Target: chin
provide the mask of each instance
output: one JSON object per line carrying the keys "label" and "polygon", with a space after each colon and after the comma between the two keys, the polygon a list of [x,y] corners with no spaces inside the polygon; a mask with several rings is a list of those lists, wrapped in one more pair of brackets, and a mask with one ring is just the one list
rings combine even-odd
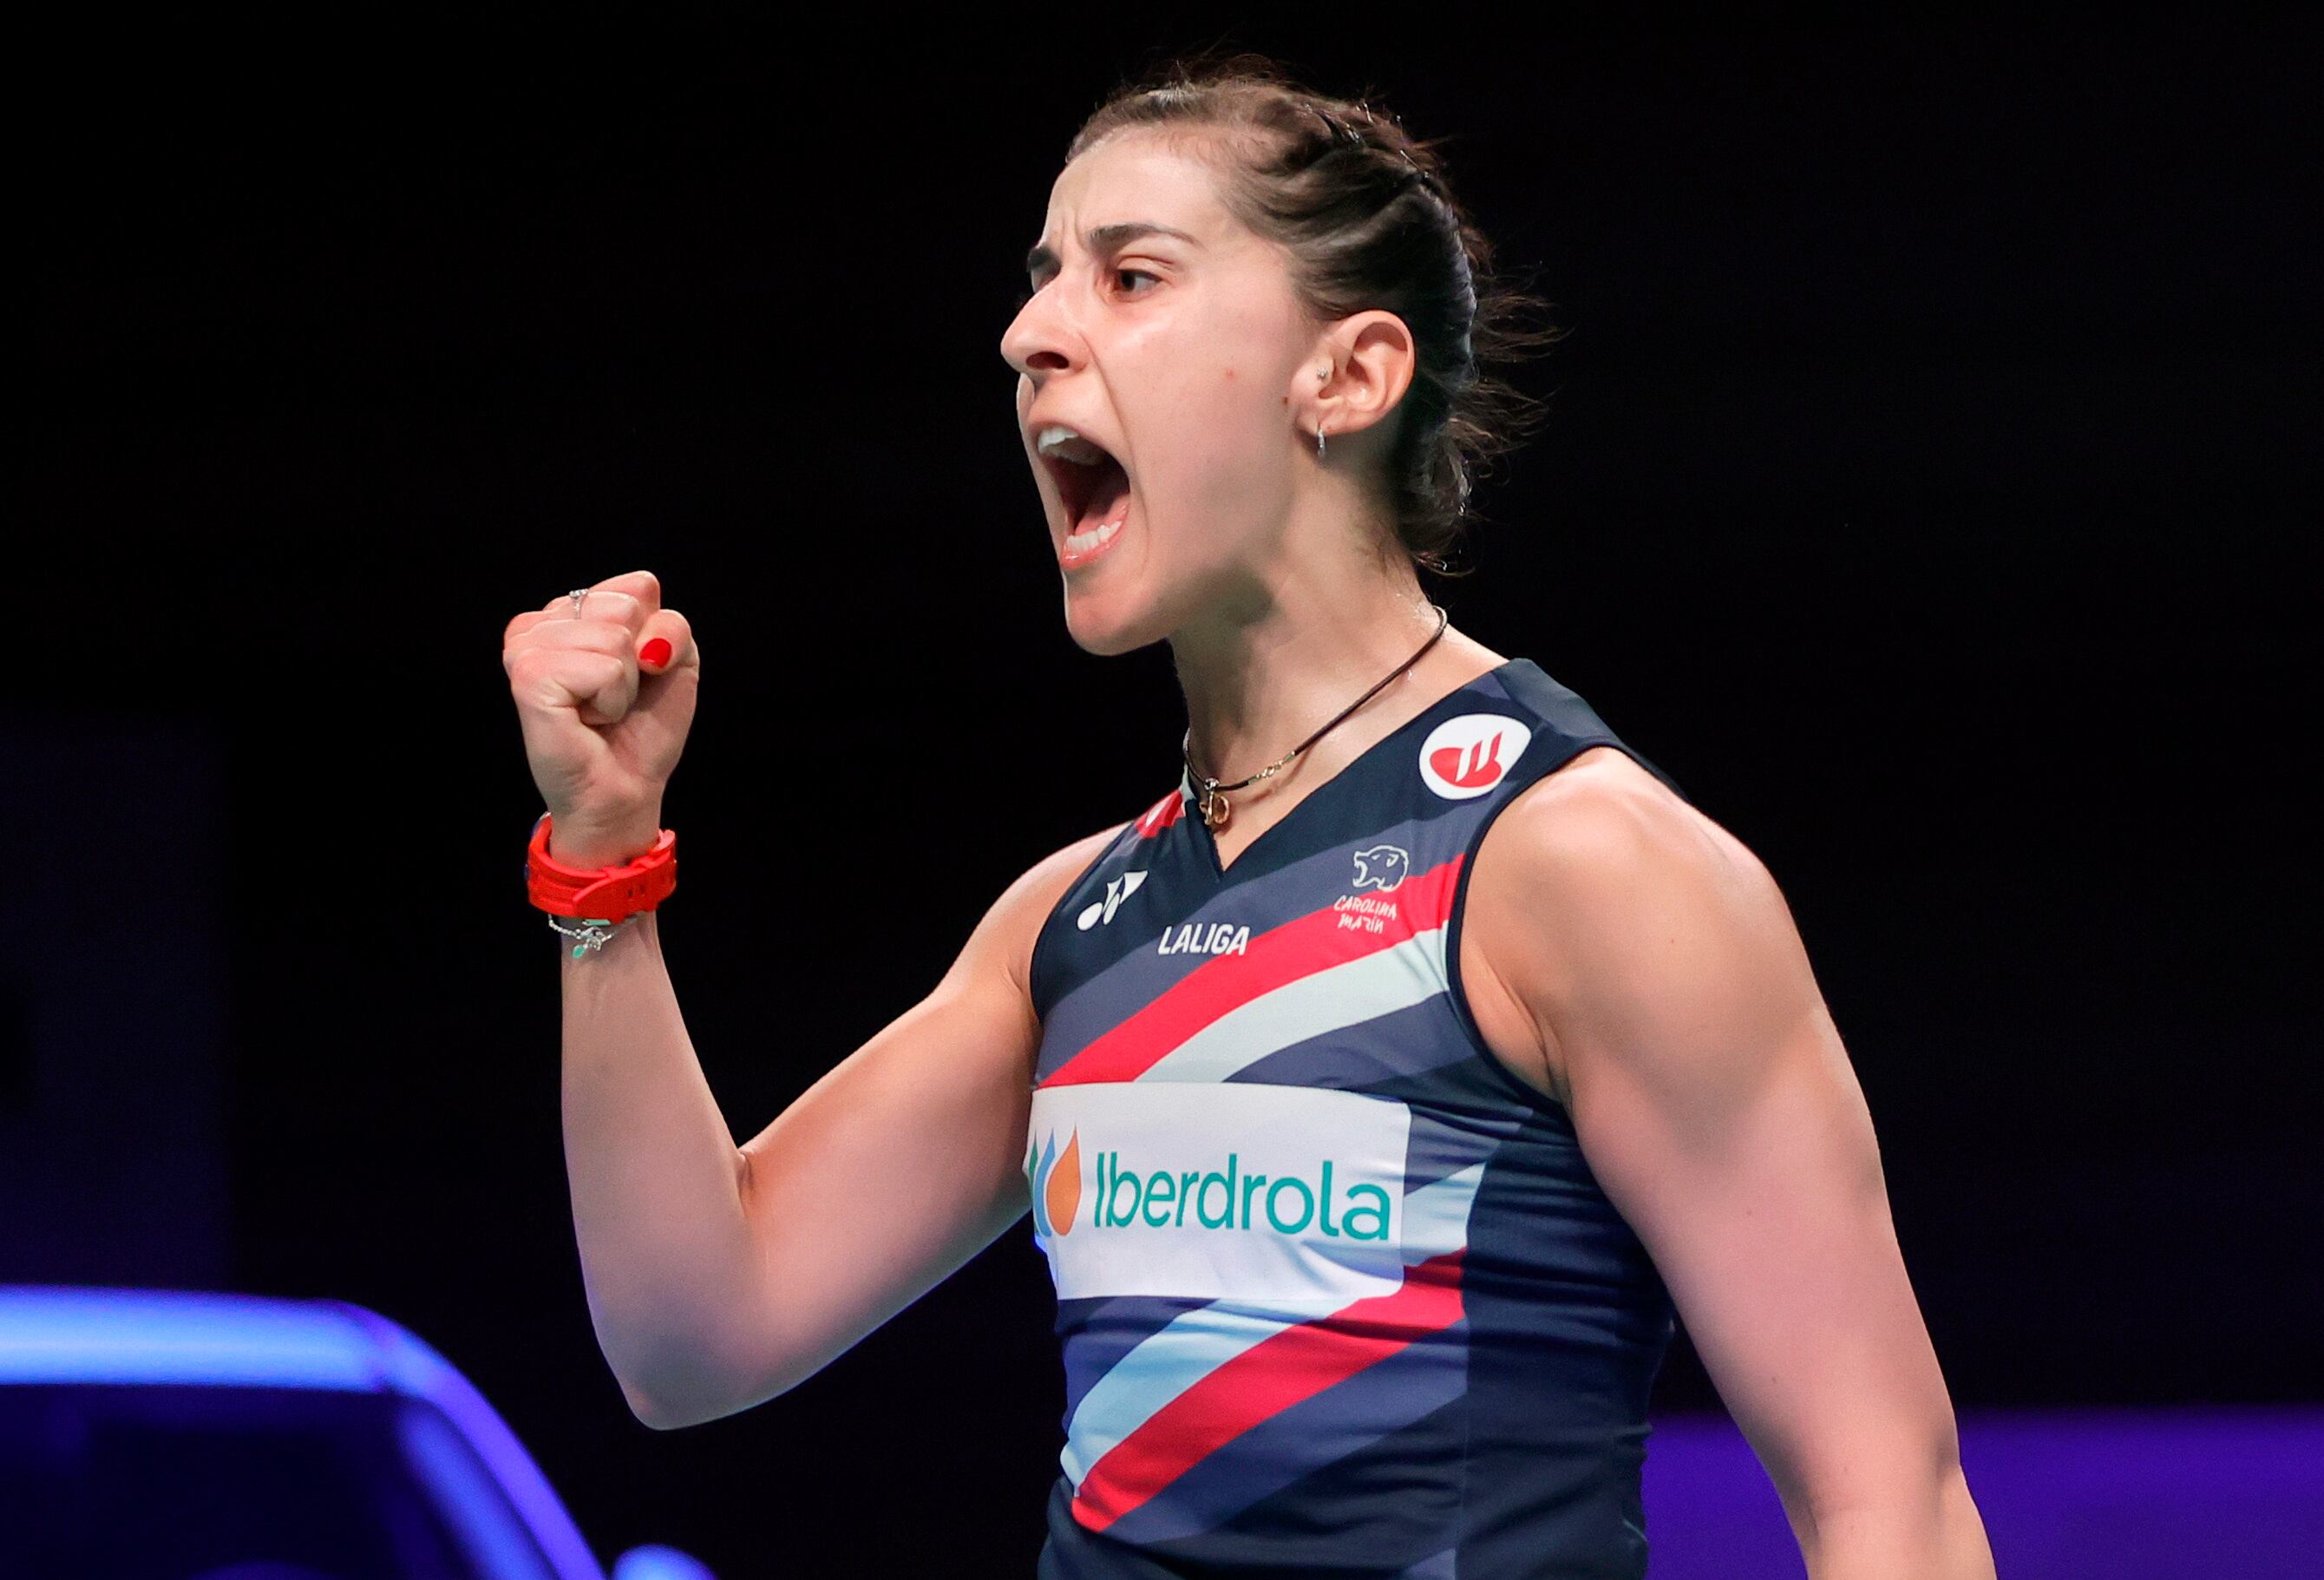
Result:
{"label": "chin", "polygon": [[1165,611],[1150,599],[1138,595],[1133,579],[1123,577],[1102,588],[1068,584],[1064,590],[1064,614],[1068,632],[1080,649],[1095,656],[1107,657],[1126,653],[1167,639],[1171,626]]}
{"label": "chin", "polygon": [[1130,610],[1118,615],[1103,596],[1090,597],[1070,589],[1065,595],[1065,621],[1069,633],[1079,648],[1093,656],[1111,657],[1135,651],[1164,639],[1165,634],[1148,611]]}

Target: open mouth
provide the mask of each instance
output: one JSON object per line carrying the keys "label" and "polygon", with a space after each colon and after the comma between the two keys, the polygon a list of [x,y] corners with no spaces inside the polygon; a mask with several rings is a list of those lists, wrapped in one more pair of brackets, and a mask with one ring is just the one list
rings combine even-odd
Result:
{"label": "open mouth", "polygon": [[1130,472],[1103,448],[1078,434],[1041,448],[1041,461],[1057,485],[1057,500],[1065,503],[1065,567],[1068,569],[1089,561],[1117,537],[1130,515]]}

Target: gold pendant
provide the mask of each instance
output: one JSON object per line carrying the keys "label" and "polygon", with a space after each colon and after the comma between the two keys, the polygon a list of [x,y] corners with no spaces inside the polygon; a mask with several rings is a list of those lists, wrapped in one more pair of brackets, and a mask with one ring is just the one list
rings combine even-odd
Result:
{"label": "gold pendant", "polygon": [[1203,809],[1203,816],[1205,827],[1213,831],[1223,828],[1228,823],[1231,812],[1228,798],[1222,794],[1215,794],[1206,799]]}

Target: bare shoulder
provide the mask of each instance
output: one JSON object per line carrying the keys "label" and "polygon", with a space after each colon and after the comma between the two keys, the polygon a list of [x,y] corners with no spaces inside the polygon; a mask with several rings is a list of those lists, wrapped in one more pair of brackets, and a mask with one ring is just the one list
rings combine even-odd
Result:
{"label": "bare shoulder", "polygon": [[1489,827],[1478,849],[1466,901],[1462,966],[1480,1030],[1514,1071],[1563,1101],[1570,1101],[1570,1030],[1561,1038],[1564,1012],[1602,995],[1654,993],[1674,955],[1711,945],[1733,930],[1788,925],[1788,914],[1764,866],[1743,843],[1616,747],[1594,747],[1517,793]]}
{"label": "bare shoulder", "polygon": [[1011,882],[992,904],[973,938],[969,953],[980,957],[987,968],[1004,969],[1014,984],[1030,999],[1032,951],[1042,925],[1068,890],[1128,824],[1117,822],[1048,853]]}
{"label": "bare shoulder", "polygon": [[1692,805],[1618,748],[1600,746],[1587,749],[1569,763],[1518,792],[1489,831],[1486,842],[1506,855],[1499,866],[1523,868],[1512,877],[1629,888],[1642,879],[1678,880],[1689,872],[1706,875],[1729,864],[1758,864],[1742,842]]}

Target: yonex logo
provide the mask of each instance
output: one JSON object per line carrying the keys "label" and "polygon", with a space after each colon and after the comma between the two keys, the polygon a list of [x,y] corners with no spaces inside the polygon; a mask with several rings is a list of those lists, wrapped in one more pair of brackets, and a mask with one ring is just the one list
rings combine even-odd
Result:
{"label": "yonex logo", "polygon": [[1423,742],[1417,766],[1430,790],[1445,799],[1463,799],[1483,795],[1500,783],[1529,743],[1532,730],[1521,720],[1507,714],[1480,713],[1461,716],[1440,724]]}
{"label": "yonex logo", "polygon": [[1104,898],[1085,907],[1077,916],[1077,927],[1084,931],[1111,920],[1118,906],[1139,887],[1148,876],[1147,871],[1138,869],[1109,881]]}

